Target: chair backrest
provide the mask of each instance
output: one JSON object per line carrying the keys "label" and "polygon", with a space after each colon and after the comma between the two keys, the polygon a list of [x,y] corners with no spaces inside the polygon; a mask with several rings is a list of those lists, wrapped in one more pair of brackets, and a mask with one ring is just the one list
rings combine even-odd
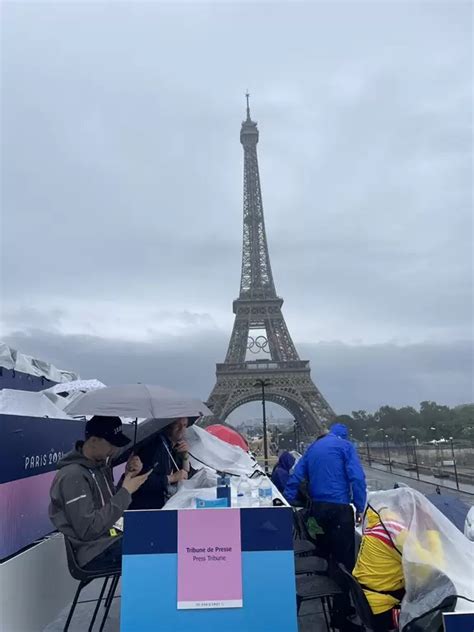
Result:
{"label": "chair backrest", "polygon": [[292,506],[293,520],[293,532],[294,538],[301,539],[303,538],[302,527],[301,521],[300,512],[297,508],[293,507]]}
{"label": "chair backrest", "polygon": [[301,539],[310,541],[314,543],[314,541],[309,534],[306,523],[306,520],[308,513],[306,509],[299,509],[293,508],[293,524],[295,536],[297,539]]}
{"label": "chair backrest", "polygon": [[345,584],[347,589],[350,593],[356,612],[362,623],[368,630],[373,630],[374,627],[373,614],[365,594],[362,588],[354,576],[347,570],[343,564],[337,564],[341,575],[342,580]]}

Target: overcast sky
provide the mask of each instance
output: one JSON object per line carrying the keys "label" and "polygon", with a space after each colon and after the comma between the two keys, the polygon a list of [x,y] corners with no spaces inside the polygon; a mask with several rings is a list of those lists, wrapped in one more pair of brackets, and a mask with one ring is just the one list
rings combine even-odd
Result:
{"label": "overcast sky", "polygon": [[6,2],[2,9],[2,338],[22,351],[109,383],[147,380],[207,396],[213,384],[214,363],[224,358],[233,318],[232,303],[239,290],[242,220],[242,150],[239,137],[247,87],[251,93],[251,108],[260,130],[259,157],[268,241],[277,291],[285,300],[284,315],[302,357],[311,360],[314,379],[338,413],[385,404],[402,405],[432,399],[452,405],[472,400],[472,60],[471,4],[466,2],[228,3],[134,3]]}

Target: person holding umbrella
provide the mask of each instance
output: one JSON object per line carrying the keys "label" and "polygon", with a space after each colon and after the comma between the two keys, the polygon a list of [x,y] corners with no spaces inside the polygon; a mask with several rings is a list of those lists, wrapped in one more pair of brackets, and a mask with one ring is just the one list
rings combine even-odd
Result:
{"label": "person holding umbrella", "polygon": [[122,532],[121,517],[132,501],[132,496],[146,481],[150,472],[142,474],[143,466],[139,456],[130,456],[126,465],[126,471],[119,490],[114,485],[112,468],[109,462],[131,441],[122,433],[122,424],[120,418],[95,415],[87,422],[85,430],[85,441],[78,441],[74,449],[59,462],[58,469],[50,490],[49,516],[55,527],[69,539],[74,550],[78,564],[88,570],[120,569],[122,550]]}
{"label": "person holding umbrella", "polygon": [[187,444],[185,440],[185,432],[188,425],[188,418],[184,417],[175,420],[149,439],[137,453],[139,459],[144,465],[145,470],[151,470],[151,474],[143,485],[133,494],[130,509],[161,509],[169,498],[176,492],[178,483],[188,478],[191,473]]}
{"label": "person holding umbrella", "polygon": [[114,415],[135,420],[132,427],[133,446],[122,450],[115,463],[124,462],[131,452],[137,455],[145,471],[152,470],[146,482],[135,491],[130,509],[161,508],[176,489],[177,484],[188,477],[190,470],[188,455],[188,448],[184,440],[186,428],[203,415],[212,415],[211,411],[198,399],[181,395],[169,389],[154,385],[138,383],[134,384],[110,386],[85,393],[82,397],[68,405],[65,410],[70,416],[85,415]]}

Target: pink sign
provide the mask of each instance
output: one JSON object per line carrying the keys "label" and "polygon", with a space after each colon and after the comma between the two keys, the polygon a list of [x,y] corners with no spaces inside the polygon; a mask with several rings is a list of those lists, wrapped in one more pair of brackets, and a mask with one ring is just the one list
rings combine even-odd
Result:
{"label": "pink sign", "polygon": [[178,609],[233,608],[242,607],[242,569],[241,554],[240,509],[218,509],[182,510],[178,512],[178,571],[177,575],[178,587]]}

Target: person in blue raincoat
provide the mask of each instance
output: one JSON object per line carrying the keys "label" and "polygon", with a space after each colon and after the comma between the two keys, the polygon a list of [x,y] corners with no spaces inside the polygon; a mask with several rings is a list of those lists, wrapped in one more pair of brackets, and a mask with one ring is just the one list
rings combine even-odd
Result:
{"label": "person in blue raincoat", "polygon": [[[300,485],[303,480],[308,481],[311,502],[310,513],[324,532],[323,536],[318,536],[318,544],[323,555],[337,563],[342,563],[350,573],[355,565],[355,530],[354,513],[351,503],[355,506],[358,522],[366,506],[366,488],[365,475],[355,448],[348,438],[347,426],[340,424],[334,424],[327,435],[321,437],[311,444],[303,456],[298,462],[284,490],[284,495],[290,504],[296,501]],[[338,599],[335,625],[342,630],[351,630],[351,626],[345,620],[350,609],[348,598],[344,595],[342,600]]]}
{"label": "person in blue raincoat", "polygon": [[273,483],[281,493],[283,493],[287,483],[290,475],[290,471],[293,466],[295,462],[294,456],[287,451],[284,451],[280,456],[278,461],[272,473],[271,479]]}

